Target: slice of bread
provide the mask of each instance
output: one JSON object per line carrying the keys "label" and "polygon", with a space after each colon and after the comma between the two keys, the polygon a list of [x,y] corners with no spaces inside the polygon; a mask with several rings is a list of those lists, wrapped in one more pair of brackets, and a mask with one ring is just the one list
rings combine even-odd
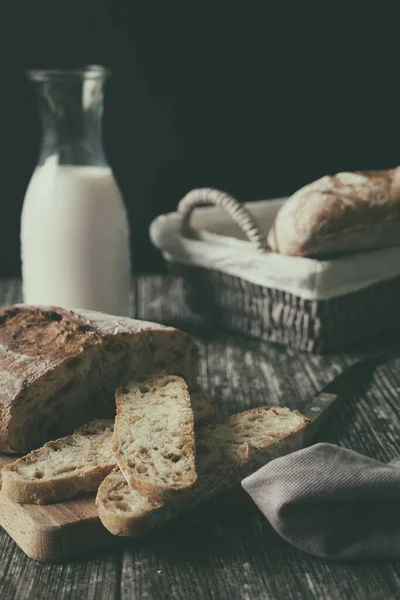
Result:
{"label": "slice of bread", "polygon": [[97,490],[101,482],[111,471],[115,465],[115,459],[112,452],[112,434],[114,424],[112,420],[94,420],[76,431],[70,436],[46,443],[43,447],[28,454],[2,469],[2,491],[10,500],[21,503],[45,504],[73,497],[80,492]]}
{"label": "slice of bread", "polygon": [[[77,430],[73,435],[58,439],[4,467],[2,471],[2,491],[10,500],[21,503],[45,504],[70,498],[83,491],[96,491],[104,477],[117,465],[112,449],[112,434],[115,420],[96,420]],[[206,392],[199,388],[191,398],[196,426],[203,423],[202,419],[209,420],[218,416],[216,401]],[[42,478],[41,473],[45,474]]]}
{"label": "slice of bread", "polygon": [[194,418],[186,382],[180,377],[162,374],[140,379],[132,379],[116,391],[116,404],[117,410],[113,438],[113,450],[117,463],[127,482],[133,487],[151,497],[165,497],[170,491],[184,490],[192,487],[196,480],[194,433]]}
{"label": "slice of bread", "polygon": [[152,528],[161,524],[173,516],[198,504],[202,501],[233,487],[244,477],[274,458],[287,454],[302,447],[305,441],[305,434],[309,420],[298,412],[279,407],[262,407],[234,415],[219,423],[202,427],[196,433],[196,458],[198,479],[191,491],[172,494],[168,500],[152,499],[130,486],[119,471],[115,470],[103,481],[98,490],[96,501],[101,521],[110,532],[117,535],[132,536],[139,535]]}

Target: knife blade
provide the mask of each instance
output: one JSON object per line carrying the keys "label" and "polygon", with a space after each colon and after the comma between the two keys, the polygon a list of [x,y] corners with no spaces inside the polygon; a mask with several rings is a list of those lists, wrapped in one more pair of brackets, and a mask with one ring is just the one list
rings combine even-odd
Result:
{"label": "knife blade", "polygon": [[337,409],[340,403],[342,397],[337,394],[325,392],[321,392],[304,403],[301,412],[302,414],[311,420],[311,422],[308,428],[306,437],[308,441],[311,441],[312,439],[332,416],[332,415]]}
{"label": "knife blade", "polygon": [[342,399],[351,395],[364,386],[371,377],[376,366],[388,359],[388,355],[381,352],[374,355],[360,358],[332,380],[322,391],[311,398],[305,401],[299,411],[311,421],[307,434],[307,441],[311,441],[339,407]]}

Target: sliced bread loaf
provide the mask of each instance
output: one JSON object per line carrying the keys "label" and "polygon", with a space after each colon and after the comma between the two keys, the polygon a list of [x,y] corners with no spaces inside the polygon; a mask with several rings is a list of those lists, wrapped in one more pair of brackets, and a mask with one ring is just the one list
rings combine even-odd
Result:
{"label": "sliced bread loaf", "polygon": [[133,487],[151,497],[163,497],[171,491],[187,489],[193,486],[196,479],[194,435],[194,421],[189,394],[185,381],[180,377],[162,374],[129,381],[116,391],[116,404],[117,410],[113,438],[113,450],[117,463],[127,482]]}
{"label": "sliced bread loaf", "polygon": [[12,502],[45,504],[73,497],[80,492],[97,490],[101,482],[111,471],[115,465],[115,459],[112,452],[112,434],[114,424],[112,420],[94,420],[76,431],[70,436],[46,443],[43,447],[28,454],[2,469],[2,491]]}
{"label": "sliced bread loaf", "polygon": [[113,417],[115,413],[114,390],[128,377],[163,371],[184,377],[190,387],[196,383],[198,371],[198,350],[193,339],[181,331],[161,325],[89,311],[75,312],[59,308],[18,305],[0,308],[0,452],[23,452],[37,448],[49,440],[68,435],[86,422],[95,418]]}
{"label": "sliced bread loaf", "polygon": [[[79,429],[73,435],[53,441],[2,469],[2,491],[10,500],[21,503],[45,504],[70,498],[83,491],[96,491],[101,482],[116,464],[115,456],[112,451],[112,434],[115,420],[96,420]],[[201,417],[209,419],[218,415],[215,400],[204,390],[198,389],[195,396],[191,397],[195,423],[196,426],[202,424]],[[200,404],[200,410],[195,409]]]}
{"label": "sliced bread loaf", "polygon": [[135,536],[159,525],[171,517],[221,492],[231,489],[243,478],[270,460],[301,448],[304,443],[306,430],[309,420],[296,411],[278,407],[263,407],[237,414],[220,423],[205,426],[196,431],[196,459],[198,479],[190,492],[172,494],[169,500],[151,499],[130,486],[119,471],[115,470],[103,481],[98,490],[96,501],[101,521],[109,531],[116,535]]}

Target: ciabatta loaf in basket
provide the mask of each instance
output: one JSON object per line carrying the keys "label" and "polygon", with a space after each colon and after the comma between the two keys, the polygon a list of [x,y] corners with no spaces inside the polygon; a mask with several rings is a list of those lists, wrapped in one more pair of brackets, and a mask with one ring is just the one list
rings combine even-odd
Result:
{"label": "ciabatta loaf in basket", "polygon": [[333,178],[323,178],[324,183],[310,184],[311,192],[301,190],[292,197],[242,205],[224,192],[207,188],[190,191],[180,202],[176,213],[160,216],[152,223],[150,231],[153,243],[160,249],[172,270],[183,278],[186,300],[192,310],[206,317],[212,325],[309,352],[327,352],[400,326],[400,314],[397,309],[400,299],[400,168],[379,172],[340,174]]}
{"label": "ciabatta loaf in basket", "polygon": [[339,173],[333,176],[325,176],[299,190],[287,199],[279,211],[268,236],[268,243],[273,251],[292,256],[324,256],[341,255],[351,252],[383,248],[400,245],[400,168],[386,171],[375,171],[367,173]]}

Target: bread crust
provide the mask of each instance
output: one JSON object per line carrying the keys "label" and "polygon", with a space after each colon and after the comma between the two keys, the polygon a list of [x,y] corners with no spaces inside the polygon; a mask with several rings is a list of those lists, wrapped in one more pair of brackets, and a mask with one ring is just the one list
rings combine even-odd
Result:
{"label": "bread crust", "polygon": [[[42,307],[23,305],[5,306],[0,309],[0,423],[0,452],[21,452],[31,449],[13,441],[13,412],[18,405],[22,394],[28,393],[32,385],[39,386],[47,379],[57,380],[57,371],[60,367],[67,366],[73,370],[75,362],[91,348],[97,347],[102,350],[112,343],[121,343],[137,341],[137,347],[140,352],[146,352],[146,365],[150,371],[165,370],[174,372],[174,365],[182,364],[186,373],[176,373],[184,375],[189,384],[194,384],[197,378],[199,357],[196,343],[189,335],[176,329],[152,323],[90,311],[70,311],[55,307]],[[133,352],[131,357],[125,357],[126,365],[131,361],[133,371],[135,357]],[[163,344],[168,344],[168,351],[164,357],[159,350]],[[121,360],[125,351],[121,349]]]}
{"label": "bread crust", "polygon": [[[111,449],[114,424],[113,420],[94,420],[78,430],[70,436],[46,443],[42,448],[33,451],[11,464],[4,466],[1,472],[1,484],[2,493],[10,500],[18,503],[41,504],[47,504],[72,498],[79,493],[96,491],[100,484],[115,466],[115,460]],[[83,468],[75,470],[72,458],[68,461],[68,445],[79,444],[79,438],[84,437],[91,445],[90,456],[82,456],[80,461],[85,463]],[[63,451],[64,457],[67,462],[65,472],[58,479],[53,472],[46,477],[44,472],[46,468],[46,459],[59,450]],[[30,466],[35,470],[41,469],[41,478],[23,476],[23,466]],[[101,450],[103,460],[90,462],[90,458],[98,455]],[[69,467],[72,472],[67,472]]]}
{"label": "bread crust", "polygon": [[197,479],[195,464],[194,419],[188,388],[184,380],[176,376],[160,374],[134,380],[116,390],[116,402],[117,412],[113,437],[113,451],[118,465],[128,483],[152,499],[169,497],[169,492],[191,488]]}
{"label": "bread crust", "polygon": [[[231,416],[219,423],[202,427],[196,433],[196,447],[198,479],[192,489],[187,492],[176,492],[167,499],[151,498],[130,487],[119,470],[115,469],[107,476],[98,489],[96,500],[100,518],[105,527],[114,535],[129,536],[138,536],[163,523],[170,518],[218,494],[232,489],[243,478],[273,459],[303,447],[306,439],[306,431],[310,421],[298,412],[279,407],[261,407]],[[264,435],[254,434],[251,429],[252,420],[258,417],[276,419],[287,417],[291,421],[282,423]],[[238,439],[237,427],[244,429]]]}
{"label": "bread crust", "polygon": [[383,171],[375,171],[351,173],[341,173],[331,176],[325,176],[302,188],[285,201],[277,215],[268,236],[268,243],[273,251],[292,256],[322,256],[326,257],[359,251],[400,245],[400,168]]}
{"label": "bread crust", "polygon": [[[10,500],[18,503],[41,504],[46,504],[71,498],[82,492],[96,491],[100,484],[116,465],[116,461],[112,449],[112,435],[114,427],[114,420],[94,420],[81,428],[72,435],[47,443],[42,448],[33,451],[2,469],[2,491]],[[62,477],[55,477],[48,479],[41,479],[22,477],[21,466],[28,463],[40,468],[42,456],[46,454],[47,449],[51,450],[57,446],[61,448],[71,469],[70,473],[64,473]],[[87,448],[84,456],[79,456],[79,463],[87,459],[88,454],[96,453],[98,448],[96,438],[92,435],[93,430],[104,433],[101,443],[108,443],[109,455],[109,461],[102,465],[96,464],[92,466],[88,463],[86,471],[81,471],[77,473],[75,469],[76,463],[69,453],[68,448],[68,440],[75,441],[77,435],[89,436],[90,443],[89,452]],[[196,395],[192,402],[194,413],[195,426],[203,425],[211,420],[220,417],[215,400],[212,396],[200,388],[196,388]],[[201,400],[200,410],[196,413],[196,403]]]}

